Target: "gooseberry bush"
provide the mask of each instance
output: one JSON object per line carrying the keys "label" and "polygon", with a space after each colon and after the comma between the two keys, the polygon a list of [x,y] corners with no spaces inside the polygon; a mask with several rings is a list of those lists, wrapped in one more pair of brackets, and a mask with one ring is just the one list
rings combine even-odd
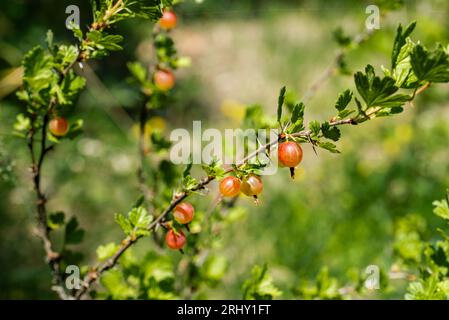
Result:
{"label": "gooseberry bush", "polygon": [[[194,298],[202,285],[218,285],[228,265],[221,257],[210,254],[211,240],[226,228],[232,228],[232,224],[245,209],[237,205],[238,196],[243,195],[254,199],[256,205],[263,200],[265,178],[261,174],[267,163],[253,160],[262,155],[277,159],[288,184],[304,157],[317,156],[304,152],[302,145],[309,144],[318,156],[319,150],[340,154],[337,144],[343,133],[339,127],[350,126],[355,130],[363,130],[363,123],[374,119],[398,115],[415,102],[416,97],[432,86],[449,82],[449,46],[439,44],[429,49],[411,36],[417,24],[413,22],[406,27],[399,25],[393,42],[390,67],[376,68],[370,64],[353,75],[355,85],[338,94],[328,121],[307,120],[305,101],[292,101],[285,86],[280,89],[275,116],[266,115],[259,105],[247,108],[242,128],[278,130],[276,140],[259,143],[256,150],[231,165],[223,165],[217,160],[202,164],[203,178],[193,174],[194,164],[175,165],[164,156],[172,144],[159,130],[148,132],[147,121],[153,114],[170,107],[171,90],[176,84],[176,69],[190,66],[189,58],[179,56],[170,32],[177,26],[176,1],[166,0],[93,0],[92,5],[93,21],[86,30],[76,25],[71,26],[75,44],[55,44],[53,33],[49,31],[46,39],[47,47],[36,46],[23,57],[24,78],[22,87],[16,94],[25,107],[14,125],[15,132],[29,150],[32,180],[36,197],[37,226],[53,279],[52,288],[61,299],[105,298],[124,299],[134,298],[157,299]],[[96,251],[99,262],[81,268],[81,286],[67,289],[65,268],[69,265],[80,265],[79,257],[71,247],[82,242],[84,232],[75,215],[68,216],[60,211],[53,213],[47,209],[47,197],[41,182],[45,177],[45,159],[58,149],[59,144],[68,143],[82,134],[83,119],[69,122],[65,117],[68,109],[74,106],[86,83],[82,68],[89,60],[103,58],[122,48],[124,37],[113,33],[113,25],[123,20],[134,18],[149,19],[155,23],[152,32],[153,56],[149,65],[136,61],[127,63],[131,83],[140,90],[142,101],[140,110],[136,110],[135,117],[139,130],[137,183],[141,195],[126,214],[117,213],[114,218],[124,234],[123,239],[99,246]],[[447,298],[449,293],[447,275],[449,249],[446,237],[435,244],[426,244],[419,240],[419,231],[411,231],[410,222],[404,222],[403,233],[398,233],[396,243],[400,269],[419,271],[412,280],[405,298]],[[301,298],[346,298],[363,295],[363,276],[356,277],[352,285],[340,285],[324,267],[317,276],[317,283],[297,288],[294,294]],[[250,277],[242,286],[244,299],[269,299],[281,296],[282,292],[274,285],[266,266],[255,266]],[[182,256],[176,268],[167,256],[150,251],[143,259],[137,259],[130,249],[140,240],[150,236],[160,251],[179,250]],[[218,181],[218,192],[208,212],[195,209],[195,197],[206,196],[213,181]],[[364,37],[353,39],[338,32],[336,37],[343,51],[361,44]],[[448,200],[435,202],[435,214],[449,221]],[[63,244],[55,243],[53,235],[56,231],[63,234]],[[411,253],[406,247],[411,235],[416,246]],[[344,54],[340,54],[337,60],[342,71]],[[384,271],[381,286],[390,277]],[[175,279],[174,269],[179,270],[180,277]]]}

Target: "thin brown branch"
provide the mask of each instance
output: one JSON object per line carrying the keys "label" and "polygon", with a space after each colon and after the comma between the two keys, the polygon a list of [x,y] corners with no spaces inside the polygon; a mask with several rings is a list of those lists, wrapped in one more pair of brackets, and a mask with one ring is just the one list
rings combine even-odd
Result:
{"label": "thin brown branch", "polygon": [[[125,239],[120,247],[111,259],[110,259],[96,267],[86,276],[83,282],[83,286],[75,295],[75,299],[81,299],[84,295],[89,290],[91,285],[102,275],[102,273],[110,269],[116,265],[121,255],[142,237],[139,236],[132,239]],[[154,231],[155,228],[164,221],[165,217],[180,203],[192,193],[203,189],[211,182],[216,179],[212,175],[204,178],[192,189],[188,191],[183,191],[179,194],[175,194],[172,201],[164,211],[147,227],[147,231]],[[236,163],[236,166],[239,167],[247,163],[248,161],[279,143],[280,138],[277,138],[261,146],[256,150]],[[359,120],[355,117],[353,118],[342,119],[329,122],[329,126],[353,125],[357,125]],[[303,137],[310,138],[312,131],[309,129],[290,134],[291,137]],[[415,91],[415,93],[411,97],[410,102],[414,100],[415,97],[425,91],[432,84],[428,83]],[[234,168],[230,167],[225,170],[225,174],[232,172]],[[367,119],[361,119],[364,120],[370,120],[370,115],[366,114]]]}
{"label": "thin brown branch", "polygon": [[51,148],[46,146],[46,129],[48,124],[49,118],[48,114],[46,114],[43,120],[41,132],[41,137],[39,155],[36,161],[35,146],[35,140],[34,138],[36,133],[34,129],[30,130],[28,146],[31,159],[31,168],[34,188],[36,195],[37,225],[38,223],[38,235],[43,244],[46,256],[46,260],[52,272],[52,280],[53,284],[52,288],[58,295],[62,299],[69,299],[70,296],[65,292],[63,285],[63,280],[60,269],[60,254],[54,250],[50,237],[50,230],[47,223],[47,215],[46,204],[47,200],[41,188],[41,171],[45,156]]}

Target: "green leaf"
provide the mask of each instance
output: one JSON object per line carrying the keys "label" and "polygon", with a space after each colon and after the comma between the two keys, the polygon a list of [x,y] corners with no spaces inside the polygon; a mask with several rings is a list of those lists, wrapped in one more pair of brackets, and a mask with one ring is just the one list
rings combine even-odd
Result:
{"label": "green leaf", "polygon": [[14,125],[14,129],[18,131],[28,131],[31,127],[31,120],[23,114],[18,114],[16,117],[16,121]]}
{"label": "green leaf", "polygon": [[190,154],[188,162],[186,165],[186,166],[183,172],[183,176],[184,178],[190,175],[190,172],[192,168],[193,164],[193,159],[191,154]]}
{"label": "green leaf", "polygon": [[291,118],[291,121],[293,124],[297,122],[297,121],[301,121],[302,122],[304,116],[305,106],[302,102],[299,103],[294,105]]}
{"label": "green leaf", "polygon": [[208,177],[214,177],[217,179],[221,179],[224,175],[225,170],[222,167],[217,159],[214,159],[209,165],[205,164],[202,165],[202,168],[206,173]]}
{"label": "green leaf", "polygon": [[65,221],[65,214],[62,212],[57,212],[49,215],[47,220],[47,224],[52,230],[57,229],[63,225],[64,225]]}
{"label": "green leaf", "polygon": [[370,65],[368,65],[365,70],[365,75],[361,72],[357,72],[354,77],[356,86],[359,93],[362,97],[366,104],[367,108],[374,107],[389,108],[401,106],[408,101],[410,97],[405,94],[394,94],[398,91],[398,87],[395,86],[395,80],[390,77],[379,78],[375,73],[374,68]]}
{"label": "green leaf", "polygon": [[79,52],[77,46],[73,45],[68,46],[66,45],[61,45],[57,47],[56,57],[56,63],[58,63],[61,71],[66,67],[72,63],[78,58]]}
{"label": "green leaf", "polygon": [[198,183],[198,181],[190,175],[188,175],[183,178],[183,189],[187,191],[191,191],[193,189],[197,187]]}
{"label": "green leaf", "polygon": [[305,105],[301,102],[296,104],[293,107],[291,118],[291,124],[289,130],[290,133],[299,132],[299,131],[304,130],[304,117]]}
{"label": "green leaf", "polygon": [[271,277],[268,273],[267,264],[262,267],[257,265],[252,268],[251,274],[251,278],[245,281],[242,287],[244,300],[270,300],[283,294],[274,284]]}
{"label": "green leaf", "polygon": [[438,216],[446,220],[449,220],[449,198],[438,201],[434,201],[433,204],[434,207],[433,212]]}
{"label": "green leaf", "polygon": [[407,39],[416,27],[416,22],[413,22],[408,25],[404,31],[403,32],[403,28],[401,24],[399,24],[394,42],[392,53],[391,64],[391,69],[395,69],[398,62],[398,57],[402,48],[405,44]]}
{"label": "green leaf", "polygon": [[101,245],[98,247],[96,251],[97,257],[100,262],[103,261],[104,261],[112,257],[117,251],[119,247],[118,245],[112,242],[105,245]]}
{"label": "green leaf", "polygon": [[341,135],[340,130],[335,126],[329,126],[331,125],[327,122],[324,122],[321,126],[321,130],[325,138],[330,139],[334,141],[338,141],[340,139]]}
{"label": "green leaf", "polygon": [[82,240],[84,236],[84,230],[79,227],[79,224],[77,218],[73,215],[66,225],[65,232],[65,239],[64,243],[67,244],[79,244]]}
{"label": "green leaf", "polygon": [[148,77],[147,70],[140,62],[128,62],[127,65],[128,68],[131,73],[138,82],[141,83],[141,84],[146,82]]}
{"label": "green leaf", "polygon": [[343,111],[348,105],[352,99],[353,93],[348,89],[341,93],[340,94],[335,105],[335,108],[339,111]]}
{"label": "green leaf", "polygon": [[83,120],[81,119],[77,119],[76,121],[72,122],[72,123],[69,128],[69,131],[65,137],[71,140],[75,139],[77,137],[83,133]]}
{"label": "green leaf", "polygon": [[424,81],[440,83],[449,82],[449,56],[441,46],[433,51],[429,51],[422,46],[423,45],[417,44],[414,48],[411,54],[411,64],[414,72],[416,76],[420,81]]}
{"label": "green leaf", "polygon": [[73,23],[70,25],[70,29],[72,30],[74,36],[81,42],[83,40],[84,36],[82,31],[79,26]]}
{"label": "green leaf", "polygon": [[17,94],[19,98],[26,101],[33,101],[40,105],[48,105],[50,98],[48,94],[48,89],[58,81],[58,74],[53,69],[54,62],[52,56],[44,51],[39,45],[30,50],[24,57],[22,64],[24,68],[24,73],[23,80],[25,92],[21,91]]}
{"label": "green leaf", "polygon": [[130,222],[123,214],[118,213],[116,214],[115,215],[115,220],[122,230],[126,235],[130,235],[131,234],[133,230],[132,226]]}
{"label": "green leaf", "polygon": [[53,90],[55,90],[60,105],[73,105],[76,99],[80,93],[84,88],[86,83],[85,79],[79,76],[77,76],[73,70],[70,70],[64,78],[60,86],[58,85],[54,85]]}
{"label": "green leaf", "polygon": [[346,35],[342,27],[337,27],[332,33],[334,40],[342,47],[347,47],[352,43],[352,39],[350,36]]}
{"label": "green leaf", "polygon": [[343,110],[339,112],[338,113],[338,117],[341,119],[347,118],[350,115],[356,111],[353,110]]}
{"label": "green leaf", "polygon": [[172,144],[169,140],[165,139],[165,137],[158,131],[154,131],[151,135],[151,140],[153,149],[158,152],[164,150],[166,150],[170,148]]}
{"label": "green leaf", "polygon": [[130,299],[137,299],[138,295],[138,291],[137,288],[128,283],[125,278],[123,274],[120,270],[111,270],[104,274],[100,279],[102,286],[104,286],[113,299],[121,300]]}
{"label": "green leaf", "polygon": [[86,33],[87,40],[84,44],[86,50],[89,50],[90,55],[94,58],[106,56],[109,51],[117,51],[123,48],[118,44],[123,41],[123,37],[120,35],[111,35],[97,30],[93,30]]}
{"label": "green leaf", "polygon": [[415,88],[419,85],[419,81],[413,71],[411,63],[411,58],[410,56],[415,47],[415,43],[414,43],[409,39],[407,39],[405,44],[402,47],[397,57],[397,61],[395,67],[392,72],[391,76],[396,80],[396,86],[403,88]]}
{"label": "green leaf", "polygon": [[282,115],[282,107],[284,103],[286,90],[286,88],[285,86],[281,88],[280,93],[278,99],[277,117],[277,121],[280,122]]}
{"label": "green leaf", "polygon": [[330,142],[326,141],[327,142],[318,141],[318,143],[317,143],[319,147],[327,150],[331,152],[332,153],[340,153],[340,151],[338,151],[336,145]]}
{"label": "green leaf", "polygon": [[142,207],[133,208],[128,214],[130,223],[134,229],[135,230],[142,229],[146,229],[151,222],[153,218],[152,216],[148,214],[147,210],[144,207],[140,206]]}
{"label": "green leaf", "polygon": [[319,122],[317,121],[312,121],[309,123],[309,127],[312,133],[312,136],[318,136],[321,130],[321,126]]}

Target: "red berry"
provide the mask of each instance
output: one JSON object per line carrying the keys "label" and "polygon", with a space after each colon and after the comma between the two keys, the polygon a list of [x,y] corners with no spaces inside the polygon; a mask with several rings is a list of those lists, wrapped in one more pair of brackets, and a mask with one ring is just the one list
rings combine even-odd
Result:
{"label": "red berry", "polygon": [[59,117],[51,120],[49,124],[49,129],[51,133],[55,136],[62,137],[62,136],[66,135],[69,129],[69,125],[66,119],[62,118],[63,117]]}
{"label": "red berry", "polygon": [[173,215],[176,221],[181,224],[186,224],[190,223],[193,219],[194,215],[194,208],[190,203],[186,202],[182,202],[176,206],[174,210]]}
{"label": "red berry", "polygon": [[259,176],[251,174],[243,179],[243,181],[241,185],[241,190],[245,195],[250,196],[257,197],[262,192],[263,188],[263,184],[261,179]]}
{"label": "red berry", "polygon": [[177,21],[177,18],[174,12],[172,11],[165,10],[162,15],[162,16],[159,21],[159,24],[162,29],[169,30],[173,29],[176,25]]}
{"label": "red berry", "polygon": [[173,88],[175,83],[175,78],[173,74],[170,70],[159,70],[155,72],[154,79],[155,84],[158,89],[163,91],[167,91]]}
{"label": "red berry", "polygon": [[180,230],[176,232],[172,229],[170,229],[167,233],[165,238],[167,246],[172,249],[177,250],[182,249],[184,246],[186,242],[186,238],[183,232]]}
{"label": "red berry", "polygon": [[240,192],[241,183],[239,179],[230,175],[222,180],[221,181],[219,186],[220,192],[224,197],[233,197],[237,196]]}
{"label": "red berry", "polygon": [[302,160],[303,156],[303,152],[301,146],[297,143],[292,141],[289,141],[279,144],[278,151],[278,159],[281,164],[286,167],[293,168],[297,166]]}

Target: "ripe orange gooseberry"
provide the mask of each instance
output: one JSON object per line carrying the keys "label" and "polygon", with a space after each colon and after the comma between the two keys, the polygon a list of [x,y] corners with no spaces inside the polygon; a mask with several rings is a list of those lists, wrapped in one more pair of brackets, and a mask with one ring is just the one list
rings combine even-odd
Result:
{"label": "ripe orange gooseberry", "polygon": [[227,197],[233,197],[237,196],[240,192],[241,184],[240,180],[238,178],[231,176],[229,176],[220,181],[219,189],[222,196]]}
{"label": "ripe orange gooseberry", "polygon": [[164,10],[162,16],[159,21],[159,24],[162,29],[169,30],[174,29],[177,23],[177,18],[174,12],[169,10]]}
{"label": "ripe orange gooseberry", "polygon": [[183,232],[179,229],[176,233],[173,229],[171,229],[167,232],[165,240],[168,247],[174,250],[179,250],[183,248],[186,242],[186,237]]}
{"label": "ripe orange gooseberry", "polygon": [[251,174],[244,178],[242,183],[241,186],[241,190],[244,194],[248,196],[252,196],[256,198],[262,192],[263,188],[263,184],[261,179],[258,175]]}
{"label": "ripe orange gooseberry", "polygon": [[175,78],[173,73],[169,70],[157,70],[154,75],[154,82],[157,88],[162,91],[167,91],[173,88],[175,84]]}
{"label": "ripe orange gooseberry", "polygon": [[49,123],[49,129],[51,133],[55,136],[60,137],[66,135],[69,129],[69,125],[66,119],[61,117],[59,117],[52,119]]}
{"label": "ripe orange gooseberry", "polygon": [[294,176],[294,168],[299,165],[302,160],[303,156],[303,152],[301,146],[297,143],[292,141],[288,141],[279,144],[278,149],[278,159],[281,164],[282,165],[290,168],[292,179]]}
{"label": "ripe orange gooseberry", "polygon": [[176,221],[181,224],[186,224],[190,223],[193,219],[194,215],[194,208],[190,203],[186,202],[182,202],[176,206],[174,210],[173,215]]}

